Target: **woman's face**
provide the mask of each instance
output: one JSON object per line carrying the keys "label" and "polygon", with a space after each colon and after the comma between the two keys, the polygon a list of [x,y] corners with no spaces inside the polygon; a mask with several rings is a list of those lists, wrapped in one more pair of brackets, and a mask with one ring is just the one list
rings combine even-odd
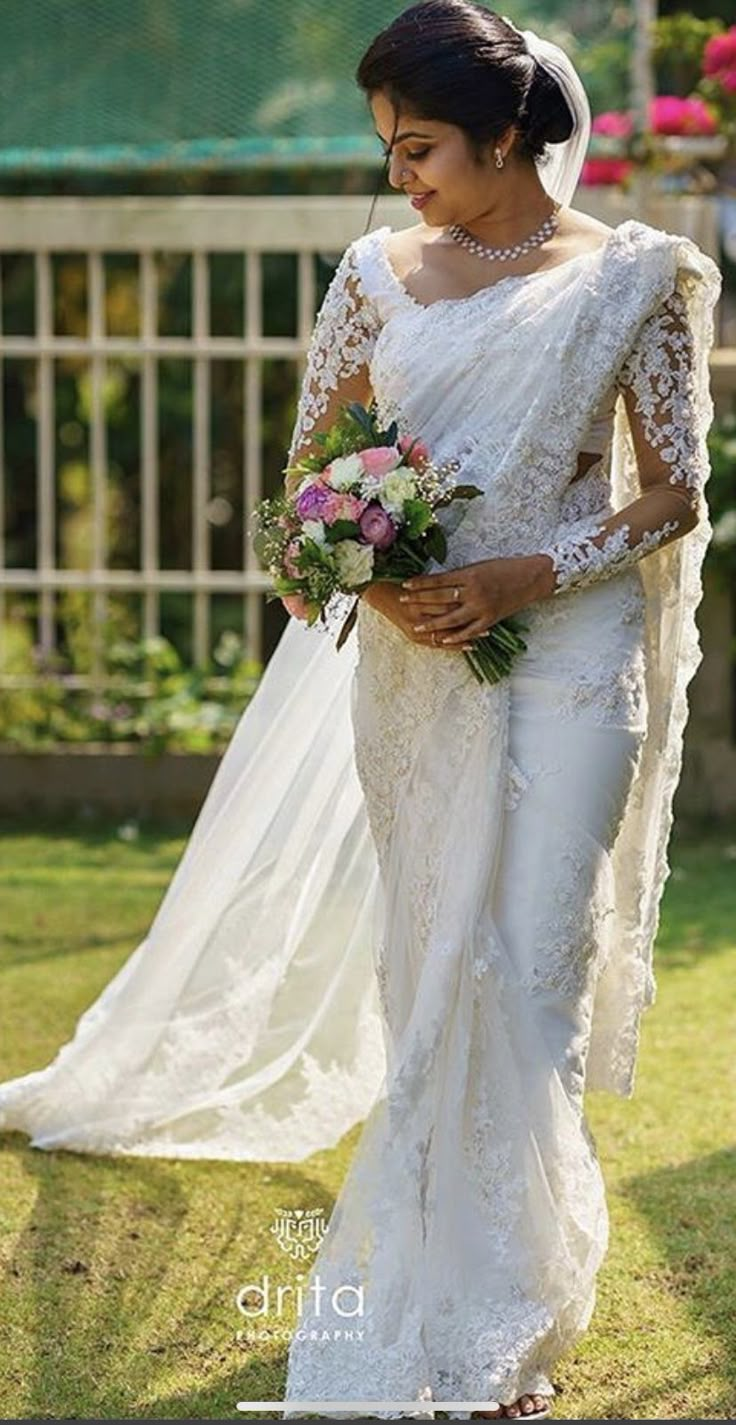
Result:
{"label": "woman's face", "polygon": [[376,130],[385,150],[390,146],[396,129],[387,176],[392,186],[413,195],[430,195],[419,209],[423,221],[430,226],[442,226],[457,222],[468,224],[485,213],[493,196],[497,170],[493,161],[493,148],[499,143],[505,155],[507,135],[490,143],[482,165],[475,164],[463,129],[451,124],[419,118],[407,111],[401,111],[397,122],[393,104],[379,90],[369,99]]}

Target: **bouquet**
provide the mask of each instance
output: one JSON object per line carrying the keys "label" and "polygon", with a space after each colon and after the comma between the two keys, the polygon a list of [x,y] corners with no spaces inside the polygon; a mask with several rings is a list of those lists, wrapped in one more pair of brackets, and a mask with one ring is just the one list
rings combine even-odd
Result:
{"label": "bouquet", "polygon": [[[384,431],[379,428],[374,408],[352,403],[342,407],[338,420],[329,429],[314,436],[321,453],[306,455],[283,472],[297,479],[294,490],[259,502],[252,513],[257,529],[252,543],[260,564],[272,576],[273,590],[266,598],[281,598],[289,613],[312,624],[318,619],[327,624],[329,614],[345,595],[358,594],[374,581],[400,582],[425,571],[431,558],[441,565],[447,557],[447,534],[437,517],[438,511],[456,502],[470,500],[484,493],[476,486],[452,482],[455,461],[439,467],[432,465],[427,448],[415,439],[399,437],[395,421]],[[515,654],[527,647],[519,633],[527,627],[512,616],[498,622],[463,653],[478,681],[496,682],[508,673]],[[348,637],[357,616],[357,596],[337,637],[338,650]]]}

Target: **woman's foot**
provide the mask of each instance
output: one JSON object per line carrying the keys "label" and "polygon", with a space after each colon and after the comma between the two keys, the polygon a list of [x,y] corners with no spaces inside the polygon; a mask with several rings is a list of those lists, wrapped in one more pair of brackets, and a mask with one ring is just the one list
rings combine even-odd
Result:
{"label": "woman's foot", "polygon": [[497,1419],[498,1418],[523,1418],[530,1414],[543,1411],[550,1405],[549,1397],[536,1394],[532,1395],[524,1394],[515,1402],[506,1406],[499,1404],[495,1409],[490,1407],[486,1410],[472,1412],[474,1417]]}

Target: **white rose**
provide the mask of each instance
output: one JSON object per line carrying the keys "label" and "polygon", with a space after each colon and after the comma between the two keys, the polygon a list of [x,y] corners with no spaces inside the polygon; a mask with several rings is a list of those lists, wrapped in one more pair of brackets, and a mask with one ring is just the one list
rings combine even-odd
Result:
{"label": "white rose", "polygon": [[330,464],[326,477],[332,487],[337,490],[346,488],[362,478],[363,472],[363,466],[358,454],[354,453],[348,456],[335,458]]}
{"label": "white rose", "polygon": [[366,582],[371,578],[374,562],[374,551],[372,545],[365,545],[351,539],[344,539],[333,546],[340,582],[349,588]]}
{"label": "white rose", "polygon": [[383,481],[378,494],[381,503],[386,510],[392,513],[401,513],[406,499],[414,497],[416,493],[416,485],[414,479],[400,471],[396,471],[388,474]]}
{"label": "white rose", "polygon": [[304,536],[311,539],[316,543],[320,545],[326,544],[327,540],[324,522],[320,520],[304,520],[302,526]]}

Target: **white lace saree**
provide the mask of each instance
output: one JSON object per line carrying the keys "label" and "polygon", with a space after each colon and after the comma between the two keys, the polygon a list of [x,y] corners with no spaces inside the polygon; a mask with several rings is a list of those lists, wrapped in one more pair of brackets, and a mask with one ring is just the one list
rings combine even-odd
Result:
{"label": "white lace saree", "polygon": [[[447,567],[502,555],[564,549],[563,568],[584,567],[574,542],[588,550],[583,579],[525,610],[528,648],[505,683],[480,686],[458,652],[417,646],[363,602],[356,630],[338,654],[329,636],[291,621],[231,742],[151,930],[47,1069],[0,1086],[0,1123],[30,1134],[35,1146],[114,1154],[294,1161],[335,1143],[352,1124],[368,1119],[303,1294],[309,1303],[290,1347],[285,1414],[299,1415],[301,1401],[373,1401],[369,1415],[402,1414],[395,1402],[511,1401],[523,1392],[553,1392],[550,1370],[589,1323],[608,1227],[602,1176],[582,1109],[584,1088],[632,1094],[641,1013],[656,995],[652,961],[687,711],[686,688],[701,658],[695,618],[710,527],[702,492],[708,473],[706,435],[712,416],[707,369],[719,270],[690,240],[629,219],[599,249],[532,276],[510,276],[472,297],[420,306],[397,280],[384,253],[382,229],[350,244],[316,324],[292,447],[328,415],[335,395],[367,366],[379,411],[484,490],[450,538]],[[685,535],[638,558],[591,553],[590,533],[640,494],[636,446],[660,447],[665,431],[670,462],[682,457],[701,498],[700,521]],[[604,459],[572,483],[586,431],[606,392],[634,382],[642,415],[635,431],[621,399]],[[668,364],[660,314],[671,301],[690,332],[687,379]]]}

